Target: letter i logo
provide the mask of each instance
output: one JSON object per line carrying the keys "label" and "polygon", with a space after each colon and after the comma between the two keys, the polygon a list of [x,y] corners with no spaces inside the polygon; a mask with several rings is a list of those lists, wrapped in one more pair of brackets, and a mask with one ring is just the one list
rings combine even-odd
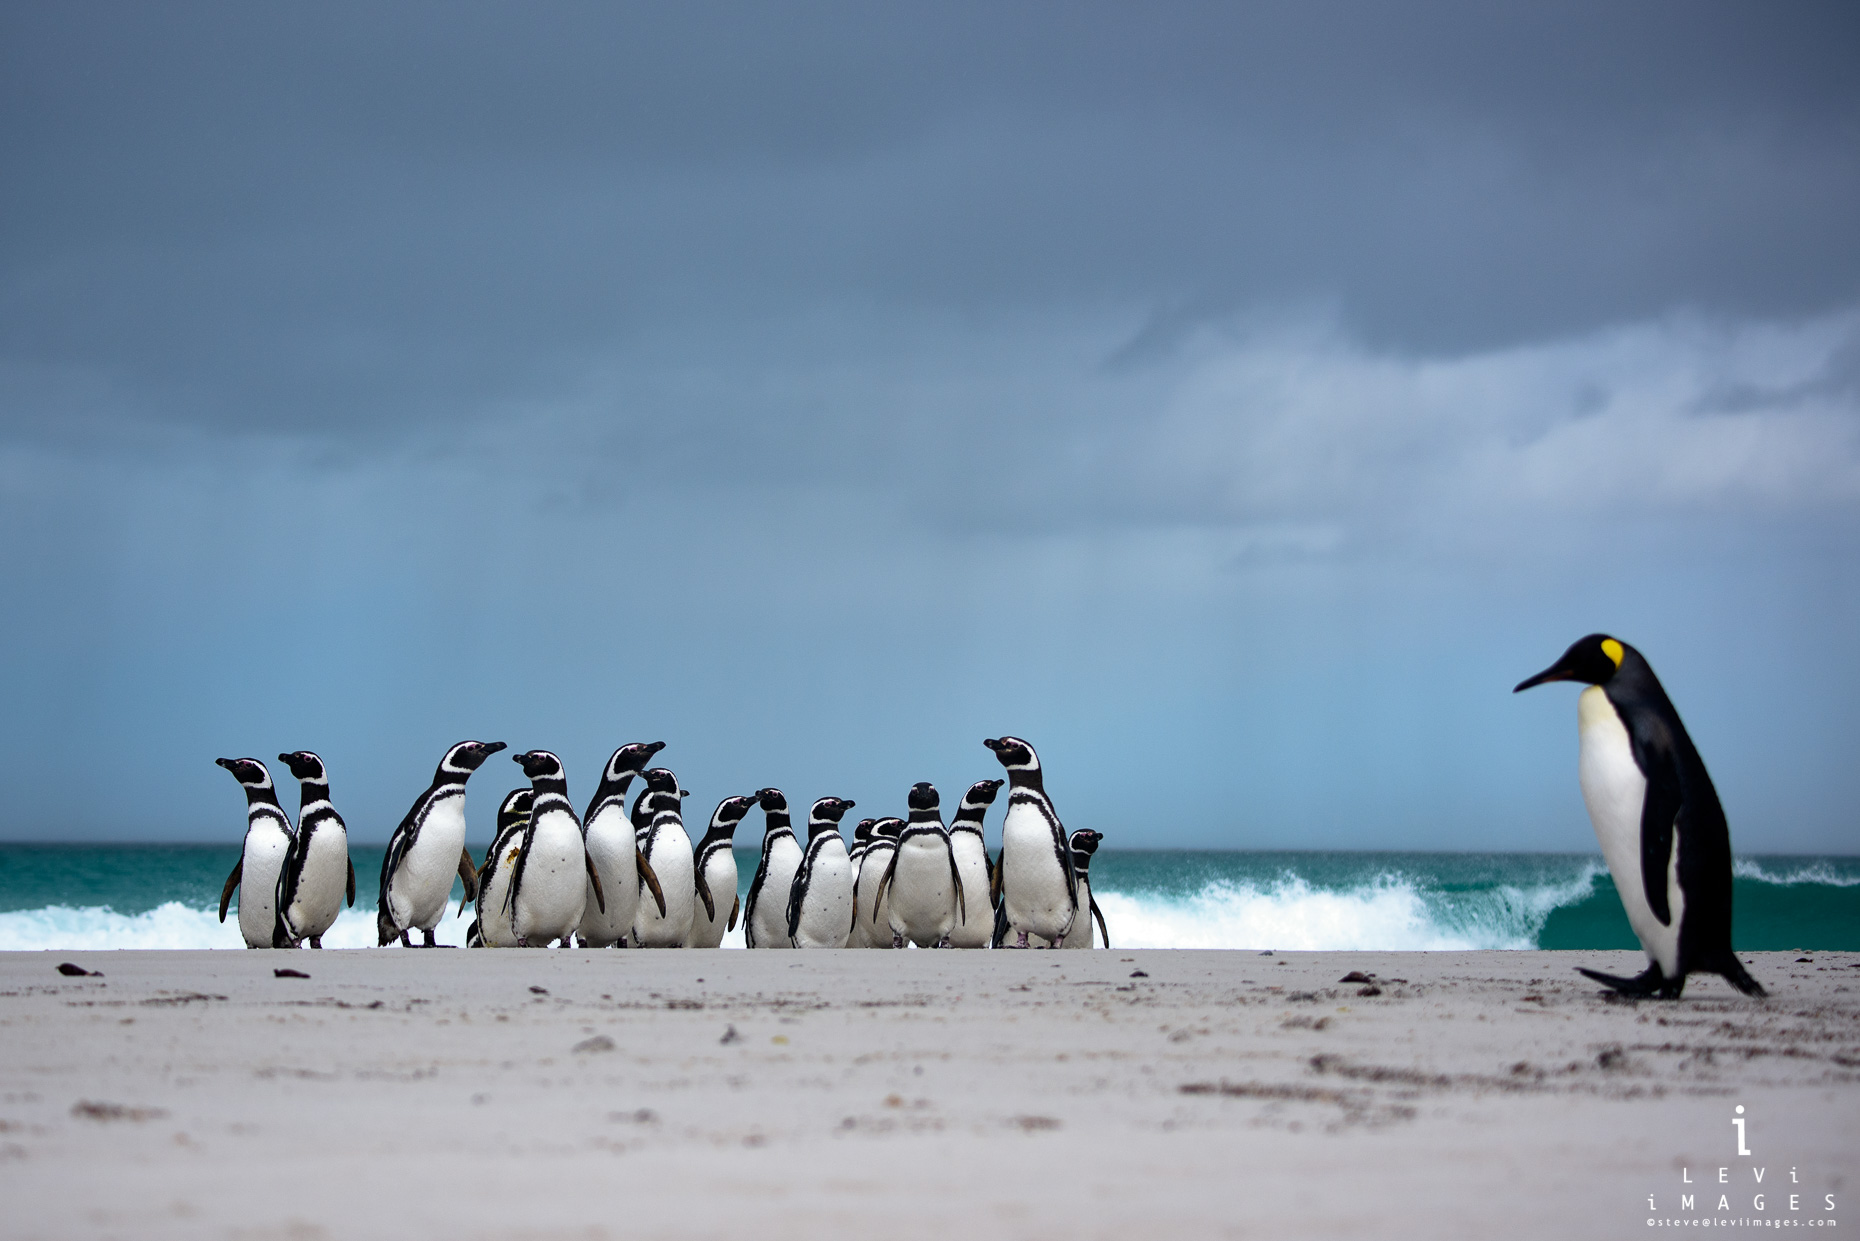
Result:
{"label": "letter i logo", "polygon": [[1743,1105],[1737,1105],[1735,1109],[1736,1117],[1731,1121],[1737,1131],[1738,1137],[1738,1146],[1737,1155],[1742,1156],[1749,1156],[1753,1153],[1746,1146],[1746,1121],[1742,1114],[1746,1111]]}

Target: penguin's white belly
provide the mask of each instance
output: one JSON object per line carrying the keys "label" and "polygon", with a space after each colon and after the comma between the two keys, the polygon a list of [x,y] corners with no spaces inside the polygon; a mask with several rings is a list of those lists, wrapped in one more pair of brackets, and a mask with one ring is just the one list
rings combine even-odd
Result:
{"label": "penguin's white belly", "polygon": [[888,845],[870,847],[863,856],[855,885],[855,900],[858,917],[853,935],[849,937],[849,946],[889,950],[892,943],[889,921],[889,892],[883,899],[875,899],[876,891],[892,859],[894,847]]}
{"label": "penguin's white belly", "polygon": [[1012,801],[1003,822],[1002,873],[1003,897],[1008,925],[1016,932],[1024,930],[1047,941],[1058,942],[1072,927],[1075,912],[1065,870],[1055,851],[1053,830],[1038,806]]}
{"label": "penguin's white belly", "polygon": [[804,856],[797,842],[785,837],[772,848],[762,886],[757,896],[752,929],[756,948],[791,948],[792,944],[787,933],[787,907],[795,876]]}
{"label": "penguin's white belly", "polygon": [[959,916],[957,890],[951,872],[949,852],[944,840],[934,836],[920,836],[900,843],[892,882],[888,889],[888,924],[893,933],[920,947],[932,947],[951,931]]}
{"label": "penguin's white belly", "polygon": [[478,904],[480,935],[486,948],[512,948],[517,946],[517,939],[506,903],[517,857],[520,850],[520,834],[511,834],[502,844],[501,853],[486,873]]}
{"label": "penguin's white belly", "polygon": [[580,831],[571,814],[548,810],[537,820],[511,915],[514,932],[534,948],[570,936],[581,921],[587,896],[586,861]]}
{"label": "penguin's white belly", "polygon": [[986,948],[991,941],[994,927],[994,910],[987,896],[991,887],[986,850],[982,837],[977,833],[965,830],[951,833],[951,844],[966,899],[966,917],[960,916],[950,935],[951,945],[958,948]]}
{"label": "penguin's white belly", "polygon": [[1090,888],[1088,878],[1079,878],[1076,885],[1078,905],[1078,913],[1071,928],[1059,944],[1061,949],[1093,949],[1094,922],[1090,915]]}
{"label": "penguin's white belly", "polygon": [[830,840],[816,856],[802,904],[794,941],[797,948],[845,948],[850,930],[855,878],[851,862],[842,845],[836,849]]}
{"label": "penguin's white belly", "polygon": [[244,841],[238,899],[238,925],[247,947],[268,948],[272,947],[276,918],[277,891],[285,857],[290,845],[290,836],[272,819],[267,818],[249,827]]}
{"label": "penguin's white belly", "polygon": [[312,833],[294,897],[285,919],[288,931],[298,939],[320,938],[333,924],[341,911],[347,890],[348,855],[345,829],[331,825],[320,826]]}
{"label": "penguin's white belly", "polygon": [[661,824],[652,830],[646,857],[659,882],[666,904],[665,914],[661,915],[657,903],[649,892],[639,896],[633,927],[633,941],[636,946],[650,948],[683,948],[688,943],[695,901],[695,879],[692,846],[685,830],[677,824]]}
{"label": "penguin's white belly", "polygon": [[592,881],[586,881],[585,905],[577,934],[591,947],[607,947],[617,943],[631,932],[640,897],[636,836],[621,807],[614,805],[602,810],[588,826],[585,839],[587,852],[600,878],[604,909],[596,896]]}
{"label": "penguin's white belly", "polygon": [[1678,963],[1678,934],[1685,900],[1677,882],[1678,832],[1674,834],[1665,877],[1671,922],[1662,925],[1647,900],[1643,879],[1641,837],[1646,781],[1634,760],[1627,730],[1600,686],[1585,689],[1579,699],[1580,779],[1584,799],[1602,851],[1629,921],[1645,950],[1668,978],[1676,976]]}
{"label": "penguin's white belly", "polygon": [[406,929],[431,929],[437,926],[446,910],[458,871],[466,832],[463,794],[444,798],[432,805],[412,846],[405,852],[389,886],[390,905],[399,925]]}
{"label": "penguin's white belly", "polygon": [[709,856],[702,873],[697,879],[711,896],[715,917],[708,915],[701,900],[693,901],[692,926],[688,946],[694,948],[718,948],[727,932],[731,913],[737,900],[738,870],[732,849],[725,847],[714,850]]}

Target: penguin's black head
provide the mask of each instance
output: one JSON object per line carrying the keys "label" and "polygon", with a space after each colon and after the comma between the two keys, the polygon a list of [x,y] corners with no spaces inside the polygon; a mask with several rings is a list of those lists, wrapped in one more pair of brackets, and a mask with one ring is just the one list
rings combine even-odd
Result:
{"label": "penguin's black head", "polygon": [[656,753],[665,748],[665,742],[634,743],[618,748],[611,757],[606,774],[608,780],[618,780],[627,774],[637,774],[645,769],[646,765]]}
{"label": "penguin's black head", "polygon": [[327,775],[323,764],[318,755],[308,751],[300,751],[279,754],[279,761],[286,764],[295,778],[301,781],[327,781]]}
{"label": "penguin's black head", "polygon": [[721,801],[715,811],[711,823],[712,831],[738,824],[756,804],[756,798],[752,796],[733,796]]}
{"label": "penguin's black head", "polygon": [[979,781],[972,785],[966,794],[964,800],[965,804],[975,806],[991,806],[1005,781],[997,779]]}
{"label": "penguin's black head", "polygon": [[534,795],[533,789],[527,787],[513,790],[506,795],[499,809],[497,817],[497,830],[500,835],[509,827],[528,818],[531,812]]}
{"label": "penguin's black head", "polygon": [[856,805],[853,801],[840,799],[836,797],[823,797],[814,803],[810,812],[810,823],[823,823],[838,824],[845,813]]}
{"label": "penguin's black head", "polygon": [[999,762],[1008,770],[1038,770],[1039,762],[1030,744],[1021,739],[1011,736],[1004,736],[997,739],[985,739],[984,744],[994,752]]}
{"label": "penguin's black head", "polygon": [[1080,829],[1072,833],[1070,840],[1070,847],[1076,853],[1081,853],[1087,856],[1095,854],[1102,839],[1102,833],[1089,829]]}
{"label": "penguin's black head", "polygon": [[230,771],[243,787],[261,789],[270,788],[272,784],[268,770],[262,762],[253,758],[220,758],[215,760],[217,764]]}
{"label": "penguin's black head", "polygon": [[684,796],[683,791],[679,789],[677,778],[673,772],[664,768],[653,768],[642,773],[647,789],[655,793],[669,793]]}
{"label": "penguin's black head", "polygon": [[769,787],[759,790],[755,795],[761,808],[765,811],[785,811],[789,808],[784,795],[778,788]]}
{"label": "penguin's black head", "polygon": [[1549,668],[1519,683],[1514,689],[1514,693],[1542,684],[1555,681],[1575,681],[1595,685],[1603,684],[1613,678],[1632,649],[1610,636],[1598,633],[1586,636],[1570,646],[1561,658]]}
{"label": "penguin's black head", "polygon": [[442,761],[442,769],[468,773],[476,771],[491,755],[507,748],[506,743],[498,742],[487,743],[475,741],[466,741],[453,746]]}
{"label": "penguin's black head", "polygon": [[908,796],[908,805],[911,810],[936,810],[940,805],[940,797],[934,786],[928,782],[918,782],[912,786]]}
{"label": "penguin's black head", "polygon": [[563,778],[564,772],[562,765],[557,756],[550,752],[541,750],[537,750],[513,755],[513,760],[520,764],[525,774],[533,780],[538,779]]}
{"label": "penguin's black head", "polygon": [[904,825],[904,820],[894,817],[887,817],[879,820],[874,824],[873,831],[874,837],[884,837],[894,840],[898,838]]}

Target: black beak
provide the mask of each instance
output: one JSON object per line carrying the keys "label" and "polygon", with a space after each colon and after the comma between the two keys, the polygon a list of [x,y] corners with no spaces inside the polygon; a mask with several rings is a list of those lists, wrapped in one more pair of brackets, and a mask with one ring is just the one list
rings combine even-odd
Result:
{"label": "black beak", "polygon": [[1558,681],[1566,681],[1576,679],[1573,670],[1561,661],[1559,663],[1519,683],[1512,692],[1516,693],[1543,684]]}
{"label": "black beak", "polygon": [[491,743],[481,743],[487,757],[491,754],[501,751],[507,748],[506,743],[500,742],[495,742]]}

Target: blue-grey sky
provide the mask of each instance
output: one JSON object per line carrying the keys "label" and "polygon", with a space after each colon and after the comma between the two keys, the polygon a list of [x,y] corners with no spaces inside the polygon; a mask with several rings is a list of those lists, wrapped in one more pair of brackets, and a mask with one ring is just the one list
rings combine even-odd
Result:
{"label": "blue-grey sky", "polygon": [[[1849,3],[1581,5],[5,4],[0,18],[0,836],[18,839],[238,839],[241,799],[214,757],[317,749],[355,836],[383,840],[449,743],[469,736],[562,753],[578,801],[613,746],[659,739],[698,806],[767,784],[896,813],[916,779],[955,791],[998,770],[981,739],[1012,731],[1039,747],[1060,813],[1124,846],[1590,849],[1576,783],[1573,690],[1508,691],[1590,630],[1639,645],[1661,675],[1716,776],[1740,850],[1860,850],[1860,12]],[[497,759],[474,783],[480,833],[517,768]]]}

